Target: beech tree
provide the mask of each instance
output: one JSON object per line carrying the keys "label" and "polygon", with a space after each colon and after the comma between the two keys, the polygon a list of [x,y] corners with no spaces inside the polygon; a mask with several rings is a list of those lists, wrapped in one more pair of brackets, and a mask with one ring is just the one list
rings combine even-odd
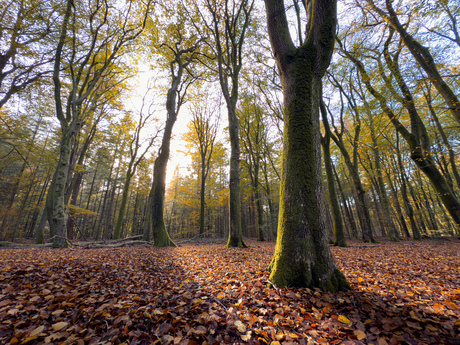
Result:
{"label": "beech tree", "polygon": [[320,105],[320,110],[325,134],[322,136],[321,141],[325,163],[325,168],[327,180],[329,199],[331,206],[333,219],[334,233],[335,238],[334,245],[343,247],[347,246],[345,238],[344,227],[337,194],[336,191],[331,158],[330,147],[330,143],[332,134],[328,120],[326,107],[322,99]]}
{"label": "beech tree", "polygon": [[161,145],[154,163],[153,180],[149,198],[150,206],[149,208],[151,225],[145,228],[143,238],[148,241],[151,230],[153,234],[154,245],[160,247],[171,246],[175,246],[168,233],[165,225],[164,216],[164,209],[166,185],[166,171],[170,153],[170,144],[172,135],[172,131],[179,112],[187,97],[187,91],[191,84],[196,81],[197,77],[191,73],[193,64],[196,62],[203,39],[193,32],[187,32],[184,28],[183,24],[186,19],[183,7],[173,13],[169,7],[163,7],[166,15],[173,19],[173,21],[165,25],[164,30],[160,35],[164,35],[160,46],[163,51],[163,55],[168,64],[170,75],[170,82],[166,97],[166,109],[167,115]]}
{"label": "beech tree", "polygon": [[438,194],[442,202],[456,223],[460,226],[460,203],[458,199],[451,189],[445,178],[439,170],[435,163],[433,158],[429,135],[425,125],[422,120],[412,92],[404,76],[401,71],[399,59],[400,53],[400,44],[395,53],[389,50],[395,30],[390,26],[388,35],[384,45],[384,49],[383,53],[386,64],[390,72],[389,78],[394,79],[400,94],[387,81],[386,86],[397,101],[401,103],[408,115],[410,120],[410,131],[396,115],[389,105],[387,99],[374,85],[364,65],[358,57],[356,53],[348,51],[344,44],[340,41],[340,50],[356,67],[359,72],[368,91],[379,103],[381,108],[397,131],[404,138],[411,150],[410,156],[419,169],[425,174]]}
{"label": "beech tree", "polygon": [[230,153],[229,190],[229,233],[227,247],[246,247],[243,241],[241,223],[240,180],[240,162],[239,121],[236,110],[239,94],[239,78],[243,63],[243,46],[247,37],[251,20],[251,13],[254,8],[254,0],[229,1],[205,0],[205,7],[210,15],[211,19],[207,21],[205,15],[201,14],[207,30],[214,40],[210,47],[217,61],[217,73],[224,98],[226,102],[227,108],[231,152]]}
{"label": "beech tree", "polygon": [[[69,0],[66,4],[61,25],[59,30],[60,34],[56,49],[53,72],[54,94],[56,109],[56,116],[59,121],[61,132],[58,160],[55,173],[47,195],[48,219],[54,247],[64,247],[68,246],[66,229],[67,217],[65,201],[65,187],[69,171],[70,144],[75,135],[80,130],[85,118],[81,111],[81,106],[99,87],[104,86],[102,82],[110,73],[110,69],[115,69],[115,61],[123,52],[122,47],[137,38],[143,31],[149,11],[150,0],[143,9],[143,17],[133,19],[138,6],[128,6],[122,11],[117,13],[114,9],[115,4],[100,2],[89,4],[87,9],[79,6],[86,6]],[[61,74],[65,73],[70,82],[63,83]]]}
{"label": "beech tree", "polygon": [[350,288],[345,276],[339,271],[329,248],[325,217],[321,168],[319,117],[322,78],[330,62],[333,51],[337,19],[337,2],[333,0],[313,0],[304,2],[304,9],[307,17],[306,38],[297,48],[294,44],[289,29],[284,1],[280,0],[265,0],[268,31],[274,55],[278,68],[283,90],[285,110],[282,167],[280,194],[280,210],[277,239],[274,257],[270,265],[270,281],[277,286],[319,287],[331,291],[346,290]]}

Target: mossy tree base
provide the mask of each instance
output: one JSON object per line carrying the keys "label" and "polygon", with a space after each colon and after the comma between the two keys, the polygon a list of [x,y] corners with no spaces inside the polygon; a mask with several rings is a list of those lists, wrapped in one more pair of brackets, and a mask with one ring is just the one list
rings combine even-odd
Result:
{"label": "mossy tree base", "polygon": [[159,226],[153,229],[155,234],[153,235],[154,243],[153,245],[156,247],[176,247],[177,245],[172,240],[167,232],[165,227],[163,226]]}
{"label": "mossy tree base", "polygon": [[226,247],[229,248],[234,247],[243,248],[247,248],[242,238],[237,236],[231,236],[230,234]]}
{"label": "mossy tree base", "polygon": [[350,286],[342,272],[336,268],[335,263],[329,250],[321,250],[321,246],[315,246],[308,242],[304,241],[300,244],[301,250],[280,250],[279,248],[284,246],[278,242],[275,250],[275,254],[270,264],[269,269],[271,272],[269,280],[278,287],[306,287],[311,289],[318,288],[324,291],[329,291],[333,292],[350,290]]}

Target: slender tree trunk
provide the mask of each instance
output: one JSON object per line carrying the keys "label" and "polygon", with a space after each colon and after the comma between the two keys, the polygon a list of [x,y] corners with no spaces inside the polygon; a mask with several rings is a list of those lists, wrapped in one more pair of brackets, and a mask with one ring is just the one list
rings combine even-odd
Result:
{"label": "slender tree trunk", "polygon": [[[392,178],[388,172],[387,173],[387,178],[390,188],[392,192],[395,208],[397,214],[399,219],[399,223],[405,238],[410,238],[410,234],[408,229],[406,220],[405,220],[399,200],[397,191],[395,187],[392,182]],[[416,223],[415,226],[417,226]]]}
{"label": "slender tree trunk", "polygon": [[449,213],[458,226],[460,226],[460,203],[452,191],[444,177],[436,166],[432,156],[430,142],[428,134],[423,122],[418,113],[411,93],[409,88],[400,72],[397,56],[391,57],[388,51],[388,46],[391,39],[391,34],[385,43],[384,55],[387,65],[397,82],[403,97],[401,101],[410,116],[411,132],[401,123],[388,105],[385,96],[372,86],[371,79],[367,73],[363,64],[355,57],[350,53],[341,48],[344,53],[355,65],[359,71],[368,90],[376,99],[379,103],[383,111],[388,117],[397,131],[401,134],[408,144],[411,150],[410,157],[421,171],[425,174],[438,194]]}
{"label": "slender tree trunk", "polygon": [[[70,205],[76,206],[77,202],[78,195],[79,193],[83,178],[83,172],[78,172],[75,177],[74,180],[71,197],[70,198]],[[69,215],[67,225],[67,235],[70,240],[74,238],[75,216],[74,211],[70,210],[69,211]]]}
{"label": "slender tree trunk", "polygon": [[119,239],[121,235],[122,231],[122,227],[127,205],[129,189],[132,177],[133,176],[132,169],[131,165],[130,165],[127,172],[122,192],[121,204],[120,205],[118,214],[116,224],[113,235],[113,239]]}
{"label": "slender tree trunk", "polygon": [[333,170],[334,175],[337,182],[338,189],[343,201],[343,207],[345,211],[346,217],[347,217],[351,232],[353,238],[357,238],[358,236],[358,231],[356,223],[350,206],[347,198],[344,192],[338,175],[336,170],[334,166],[331,161],[331,166]]}
{"label": "slender tree trunk", "polygon": [[397,132],[397,138],[396,149],[398,164],[401,180],[401,192],[404,205],[410,222],[413,235],[413,239],[420,240],[421,236],[419,228],[415,220],[413,208],[409,200],[407,193],[407,178],[405,173],[401,155],[399,148],[399,135]]}
{"label": "slender tree trunk", "polygon": [[241,213],[240,186],[240,155],[239,132],[239,121],[236,115],[236,102],[229,101],[227,105],[229,128],[231,152],[230,155],[229,191],[229,235],[227,243],[227,247],[247,247],[244,243],[242,234]]}
{"label": "slender tree trunk", "polygon": [[205,225],[205,209],[206,205],[205,200],[205,189],[206,185],[205,176],[204,171],[205,173],[205,166],[202,165],[201,169],[202,169],[201,177],[200,194],[200,217],[199,234],[203,236]]}
{"label": "slender tree trunk", "polygon": [[359,172],[357,168],[357,164],[352,162],[349,154],[344,145],[342,141],[335,136],[331,136],[336,144],[339,148],[343,156],[354,186],[356,193],[356,202],[357,210],[359,214],[359,221],[361,226],[362,232],[362,240],[365,242],[375,242],[373,235],[373,228],[371,219],[367,200],[365,191],[360,178]]}
{"label": "slender tree trunk", "polygon": [[166,122],[165,130],[163,136],[162,144],[160,148],[159,154],[154,163],[154,174],[152,186],[150,193],[151,207],[151,225],[153,233],[153,237],[154,245],[158,247],[176,246],[174,242],[171,239],[167,231],[164,220],[164,206],[166,182],[166,172],[170,149],[170,142],[172,134],[172,130],[178,113],[168,111],[168,118]]}
{"label": "slender tree trunk", "polygon": [[346,247],[346,243],[343,222],[335,186],[330,150],[330,142],[331,134],[325,106],[321,98],[320,103],[320,110],[322,117],[323,125],[325,129],[325,136],[321,138],[321,142],[323,149],[325,169],[326,171],[329,200],[331,205],[333,217],[334,237],[335,237],[334,244],[335,246]]}
{"label": "slender tree trunk", "polygon": [[258,170],[259,168],[257,166],[257,172],[255,172],[254,191],[255,202],[256,206],[257,216],[257,240],[259,241],[263,241],[265,240],[264,233],[264,229],[263,210],[261,197],[260,192],[258,177]]}
{"label": "slender tree trunk", "polygon": [[366,0],[371,6],[392,28],[398,32],[405,45],[422,68],[427,74],[430,80],[447,104],[449,110],[454,118],[460,123],[460,101],[454,91],[447,84],[439,72],[433,57],[428,48],[422,45],[406,30],[407,26],[400,23],[398,16],[392,5],[393,1],[387,0],[385,2],[388,13],[386,13],[375,5],[374,0]]}
{"label": "slender tree trunk", "polygon": [[[91,199],[94,188],[96,178],[98,170],[99,165],[99,161],[97,161],[94,173],[89,192],[88,193],[88,198],[86,204],[86,209],[89,210],[90,208]],[[88,218],[88,214],[83,217],[83,222],[78,224],[81,225],[80,228],[84,234],[84,236],[88,235],[89,233],[90,232],[86,231],[86,223]]]}
{"label": "slender tree trunk", "polygon": [[63,130],[60,146],[58,163],[54,177],[54,182],[52,191],[48,193],[47,199],[50,198],[51,214],[49,214],[50,234],[52,231],[53,237],[53,247],[63,248],[68,246],[67,237],[67,221],[68,217],[64,201],[65,197],[65,191],[68,174],[70,153],[70,142],[72,135],[65,130]]}
{"label": "slender tree trunk", "polygon": [[372,113],[368,110],[369,125],[371,133],[372,143],[374,155],[375,169],[377,177],[377,181],[378,185],[377,192],[379,196],[382,203],[383,209],[384,225],[388,232],[390,240],[398,243],[400,239],[400,235],[392,219],[390,203],[388,197],[383,177],[383,170],[381,164],[381,158],[380,151],[375,131],[375,126],[373,117]]}

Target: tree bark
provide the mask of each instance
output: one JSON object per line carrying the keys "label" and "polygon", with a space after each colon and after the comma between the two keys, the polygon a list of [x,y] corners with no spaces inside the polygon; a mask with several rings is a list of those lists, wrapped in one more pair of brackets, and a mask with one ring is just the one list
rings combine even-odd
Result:
{"label": "tree bark", "polygon": [[284,1],[278,0],[265,0],[268,30],[274,55],[279,71],[283,90],[285,113],[282,164],[282,174],[280,190],[280,211],[277,240],[274,257],[270,266],[271,270],[270,281],[278,286],[318,287],[329,291],[348,290],[350,287],[343,274],[338,270],[328,244],[328,238],[325,222],[322,179],[321,178],[321,160],[319,118],[321,79],[330,62],[333,50],[336,26],[336,1],[331,0],[313,1],[313,9],[308,28],[308,35],[304,44],[297,49],[293,44],[289,32]]}

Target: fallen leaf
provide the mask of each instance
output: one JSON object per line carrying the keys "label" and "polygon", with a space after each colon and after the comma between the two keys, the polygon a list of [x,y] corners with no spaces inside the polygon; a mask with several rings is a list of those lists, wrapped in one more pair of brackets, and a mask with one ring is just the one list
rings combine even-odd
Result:
{"label": "fallen leaf", "polygon": [[350,325],[351,321],[349,319],[342,315],[339,315],[338,320],[340,322],[348,325],[349,323]]}
{"label": "fallen leaf", "polygon": [[67,328],[68,323],[66,322],[59,322],[52,325],[53,330],[58,331],[59,331],[65,328],[66,326]]}
{"label": "fallen leaf", "polygon": [[366,338],[367,337],[366,333],[365,333],[360,330],[354,330],[354,333],[359,341],[360,341]]}
{"label": "fallen leaf", "polygon": [[236,320],[234,324],[237,328],[237,330],[241,333],[245,333],[246,331],[246,327],[240,320]]}

